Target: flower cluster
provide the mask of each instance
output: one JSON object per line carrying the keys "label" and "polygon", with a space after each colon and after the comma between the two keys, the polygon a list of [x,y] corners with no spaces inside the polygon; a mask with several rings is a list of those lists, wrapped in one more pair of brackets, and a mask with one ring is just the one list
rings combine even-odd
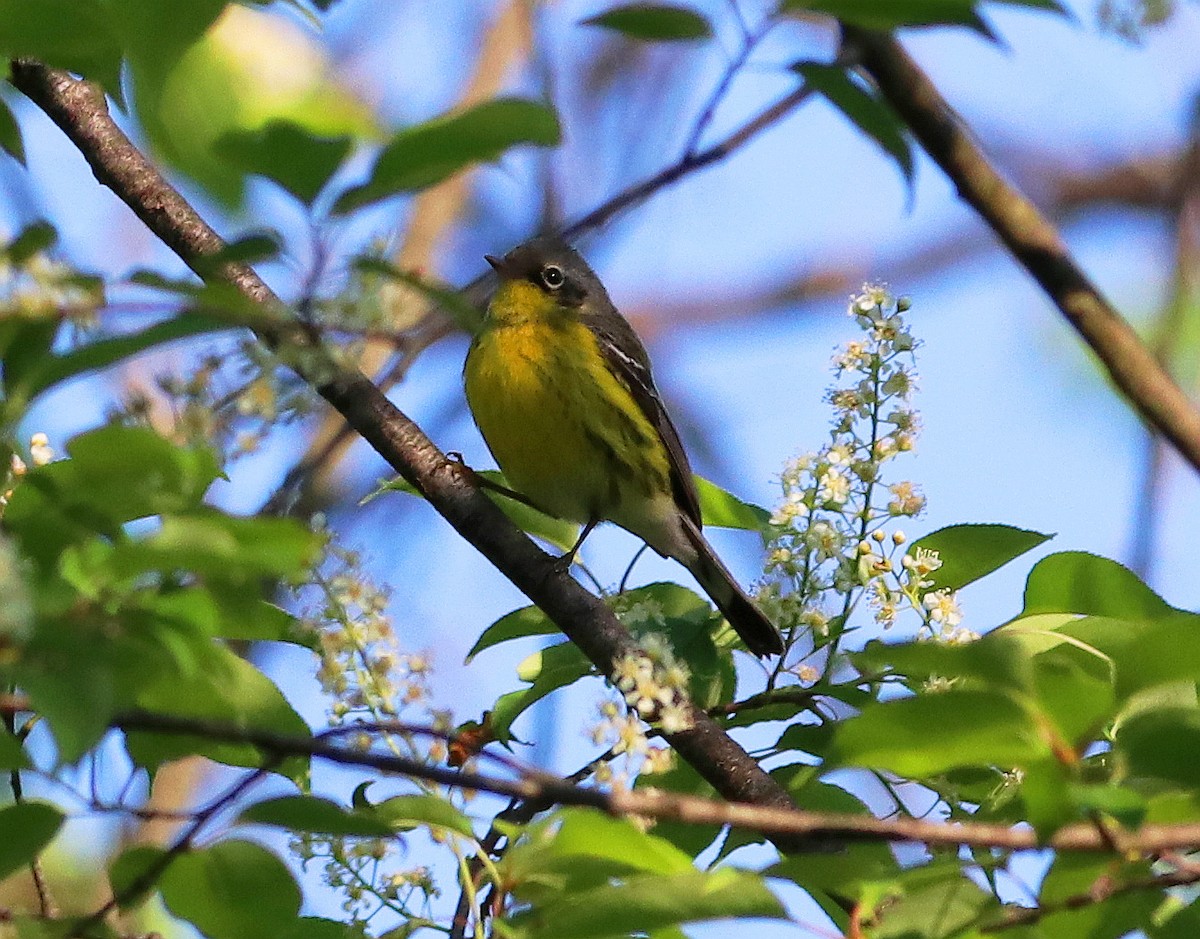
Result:
{"label": "flower cluster", "polygon": [[[313,632],[319,645],[321,661],[317,676],[324,690],[332,699],[329,721],[334,726],[357,720],[386,721],[417,708],[423,709],[422,717],[431,719],[434,726],[449,730],[450,718],[446,712],[431,710],[429,681],[432,663],[425,654],[401,653],[387,608],[390,596],[388,591],[371,582],[361,571],[362,560],[359,554],[329,541],[323,562],[317,567],[306,590],[317,592],[304,623]],[[436,744],[431,759],[444,759],[444,748]]]}
{"label": "flower cluster", "polygon": [[111,419],[153,427],[158,433],[184,445],[198,443],[214,446],[230,461],[258,451],[270,433],[281,425],[311,412],[315,399],[309,387],[281,368],[274,354],[258,343],[249,341],[240,344],[232,354],[208,354],[187,374],[161,374],[149,385],[131,389]]}
{"label": "flower cluster", "polygon": [[[28,466],[19,454],[13,453],[10,459],[10,464],[0,487],[0,512],[6,506],[12,495],[14,488],[24,477],[28,471]],[[45,465],[53,461],[56,454],[49,442],[47,434],[38,431],[31,436],[29,446],[30,461],[36,467]]]}
{"label": "flower cluster", "polygon": [[[56,318],[73,323],[80,328],[90,328],[95,325],[97,311],[104,303],[103,285],[97,278],[85,275],[52,257],[44,250],[28,250],[39,235],[31,230],[7,245],[0,255],[0,320],[11,318],[33,319]],[[51,241],[53,237],[47,230],[44,240]]]}
{"label": "flower cluster", "polygon": [[[839,637],[858,601],[865,597],[879,625],[891,626],[901,609],[917,610],[925,627],[944,638],[966,638],[959,626],[962,617],[953,594],[931,590],[927,557],[910,558],[905,549],[906,535],[893,527],[898,520],[919,515],[926,501],[913,482],[886,482],[887,463],[914,448],[920,424],[910,402],[915,385],[914,339],[903,316],[910,304],[879,285],[867,285],[851,299],[848,312],[865,335],[842,348],[833,362],[838,383],[827,395],[835,415],[827,446],[789,462],[781,477],[782,499],[772,515],[773,535],[768,546],[767,581],[759,595],[766,612],[790,632],[793,642],[805,638],[813,652]],[[810,676],[812,664],[800,664]]]}
{"label": "flower cluster", "polygon": [[361,927],[382,911],[390,911],[406,920],[431,916],[430,902],[441,895],[429,868],[422,866],[405,869],[387,869],[386,861],[395,850],[387,839],[335,837],[305,833],[294,839],[291,846],[306,868],[315,862],[320,864],[323,881],[343,895],[342,910],[351,917],[353,925]]}
{"label": "flower cluster", "polygon": [[690,718],[684,705],[690,676],[685,664],[677,660],[671,647],[659,633],[644,634],[636,648],[615,662],[611,682],[621,695],[621,700],[604,700],[599,707],[600,720],[591,730],[592,739],[597,745],[609,744],[611,756],[625,756],[625,768],[619,773],[607,763],[598,764],[594,772],[598,781],[625,786],[636,772],[647,774],[666,771],[671,765],[671,750],[650,746],[646,722],[651,720],[656,728],[667,734],[683,731],[691,726]]}
{"label": "flower cluster", "polygon": [[[447,759],[445,742],[403,732],[398,720],[447,732],[452,728],[450,712],[433,708],[430,685],[431,661],[426,654],[401,652],[388,610],[389,592],[370,581],[362,571],[362,556],[328,539],[324,556],[300,594],[308,609],[303,619],[321,658],[317,676],[331,700],[328,719],[330,726],[364,726],[361,733],[345,738],[347,745],[366,749],[379,743],[398,754],[439,764]],[[429,904],[439,893],[428,868],[396,869],[397,845],[392,840],[306,835],[294,841],[292,848],[305,865],[319,861],[324,881],[344,896],[343,909],[362,922],[386,909],[407,920],[430,916]],[[370,724],[387,723],[388,727],[370,729]],[[436,791],[436,787],[417,784],[425,791]],[[461,850],[456,839],[450,849]]]}

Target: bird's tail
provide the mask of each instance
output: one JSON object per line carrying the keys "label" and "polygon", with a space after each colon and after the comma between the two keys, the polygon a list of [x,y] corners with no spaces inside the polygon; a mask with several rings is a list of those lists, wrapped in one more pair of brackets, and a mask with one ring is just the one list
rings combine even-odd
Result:
{"label": "bird's tail", "polygon": [[745,593],[719,558],[698,527],[689,519],[684,518],[683,526],[696,556],[686,565],[751,652],[760,657],[782,653],[784,648],[781,634]]}

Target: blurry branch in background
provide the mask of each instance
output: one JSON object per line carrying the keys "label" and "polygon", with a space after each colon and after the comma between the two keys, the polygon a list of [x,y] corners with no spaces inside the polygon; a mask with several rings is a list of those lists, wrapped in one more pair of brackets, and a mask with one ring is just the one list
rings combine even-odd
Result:
{"label": "blurry branch in background", "polygon": [[[259,325],[259,337],[270,345],[338,411],[346,421],[468,541],[525,594],[568,636],[603,674],[612,675],[616,661],[643,653],[606,603],[586,590],[511,522],[460,467],[441,453],[425,434],[361,372],[340,366],[300,322],[290,329]],[[268,314],[286,311],[281,301],[248,265],[228,262],[215,269],[211,259],[224,249],[224,242],[113,121],[99,87],[27,59],[12,64],[12,83],[48,115],[85,157],[98,181],[125,202],[150,230],[199,276],[229,284]],[[783,808],[792,804],[786,790],[709,716],[681,694],[669,704],[683,715],[687,728],[661,736],[725,799]],[[643,716],[650,722],[658,721],[657,712]]]}
{"label": "blurry branch in background", "polygon": [[844,52],[860,64],[925,149],[953,181],[961,197],[979,212],[1018,261],[1025,267],[1104,364],[1116,385],[1147,421],[1161,432],[1199,472],[1200,468],[1200,413],[1130,326],[1108,302],[1077,265],[1059,235],[1037,208],[997,173],[938,90],[892,36],[848,26],[844,28]]}
{"label": "blurry branch in background", "polygon": [[[1196,305],[1200,295],[1200,137],[1195,134],[1173,181],[1165,190],[1173,197],[1174,251],[1171,291],[1161,312],[1151,324],[1151,347],[1157,361],[1186,385],[1196,383],[1196,369],[1183,369],[1179,354],[1182,348],[1194,353],[1195,336],[1187,332],[1188,321],[1194,318]],[[1129,553],[1129,566],[1142,578],[1148,580],[1152,574],[1169,466],[1165,444],[1161,436],[1149,432],[1146,439],[1145,460],[1131,519],[1132,541]]]}
{"label": "blurry branch in background", "polygon": [[[413,201],[411,217],[400,246],[391,260],[400,270],[424,272],[432,267],[439,245],[467,203],[475,173],[468,170],[417,194]],[[524,0],[509,0],[489,27],[481,45],[475,69],[457,105],[465,109],[495,97],[500,92],[509,73],[527,58],[531,44],[531,5]],[[307,515],[321,506],[331,473],[354,441],[354,434],[337,415],[329,415],[314,432],[307,448],[263,510],[273,514],[289,509],[288,502],[300,497],[297,515]],[[387,320],[395,329],[408,331],[407,339],[386,381],[380,384],[385,392],[401,379],[419,353],[452,330],[452,324],[444,317],[429,315],[435,311],[429,297],[396,280],[386,287],[380,299],[387,313]],[[358,366],[367,374],[374,375],[398,352],[395,343],[374,340],[365,346]]]}

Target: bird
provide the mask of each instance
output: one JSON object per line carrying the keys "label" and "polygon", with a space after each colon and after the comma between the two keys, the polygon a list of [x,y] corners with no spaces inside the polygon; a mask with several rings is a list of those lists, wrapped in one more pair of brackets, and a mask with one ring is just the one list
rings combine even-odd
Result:
{"label": "bird", "polygon": [[699,499],[689,460],[653,380],[648,354],[629,322],[616,309],[598,275],[569,244],[555,236],[538,236],[499,257],[484,255],[500,280],[464,361],[464,392],[475,423],[511,489],[544,513],[583,526],[575,545],[561,560],[562,569],[569,568],[579,547],[597,524],[608,520],[636,535],[662,556],[675,559],[688,569],[748,648],[759,657],[783,652],[782,634],[745,593],[703,535]]}

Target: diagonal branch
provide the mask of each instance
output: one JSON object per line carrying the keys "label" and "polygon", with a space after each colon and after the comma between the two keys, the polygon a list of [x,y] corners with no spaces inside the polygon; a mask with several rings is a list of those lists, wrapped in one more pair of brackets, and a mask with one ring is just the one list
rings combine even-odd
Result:
{"label": "diagonal branch", "polygon": [[[511,523],[453,462],[360,371],[338,367],[315,341],[288,356],[293,365],[345,419],[396,471],[415,487],[450,524],[549,616],[604,674],[611,674],[615,660],[637,652],[630,636],[603,601],[589,593]],[[102,92],[95,86],[33,61],[14,62],[11,82],[46,112],[83,154],[97,178],[127,204],[147,227],[202,277],[225,281],[268,310],[282,310],[282,302],[248,265],[227,263],[214,270],[210,259],[224,247],[221,239],[112,121]],[[771,806],[791,806],[789,795],[715,721],[690,702],[682,702],[688,713],[689,729],[663,736],[725,799]],[[267,343],[278,342],[280,331],[260,327],[258,335]]]}
{"label": "diagonal branch", "polygon": [[1133,330],[1074,261],[1056,229],[1024,195],[1000,176],[940,92],[893,36],[844,25],[844,52],[849,60],[859,62],[922,145],[953,182],[962,198],[979,213],[1023,267],[1030,273],[1105,366],[1112,380],[1146,421],[1170,441],[1193,467],[1200,471],[1200,413]]}

